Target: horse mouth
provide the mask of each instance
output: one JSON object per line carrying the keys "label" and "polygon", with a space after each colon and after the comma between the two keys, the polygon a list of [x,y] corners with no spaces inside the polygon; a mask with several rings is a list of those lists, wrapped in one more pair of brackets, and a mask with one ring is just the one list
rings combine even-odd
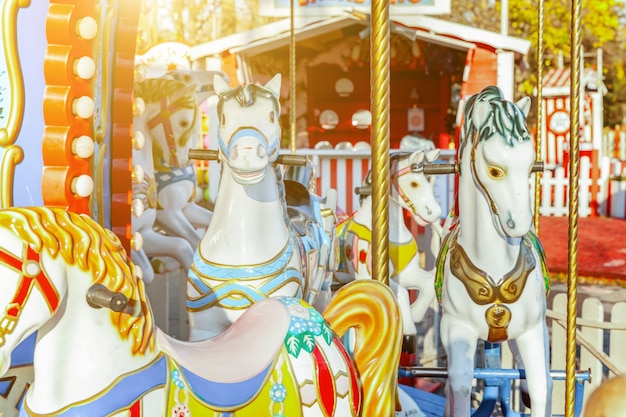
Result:
{"label": "horse mouth", "polygon": [[261,169],[259,170],[247,171],[233,170],[233,175],[238,182],[246,184],[252,184],[260,182],[263,178],[265,173],[265,169]]}
{"label": "horse mouth", "polygon": [[420,214],[415,213],[414,215],[413,213],[413,218],[418,225],[422,227],[424,227],[432,223],[428,221],[419,215]]}

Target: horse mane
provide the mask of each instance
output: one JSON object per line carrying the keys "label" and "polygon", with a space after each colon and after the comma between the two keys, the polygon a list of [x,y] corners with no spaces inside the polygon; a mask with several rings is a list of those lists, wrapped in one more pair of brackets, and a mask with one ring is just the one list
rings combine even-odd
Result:
{"label": "horse mane", "polygon": [[102,284],[112,291],[122,293],[129,299],[128,304],[132,310],[127,309],[121,312],[111,311],[111,319],[124,340],[130,338],[133,343],[133,353],[141,354],[155,346],[154,331],[154,319],[148,303],[143,282],[136,278],[135,266],[130,260],[119,239],[113,232],[104,228],[86,215],[81,215],[58,208],[39,207],[23,208],[15,207],[0,210],[0,226],[11,230],[38,253],[45,250],[54,260],[60,256],[69,265],[74,265],[91,274],[94,284]]}
{"label": "horse mane", "polygon": [[[147,103],[153,103],[158,102],[163,98],[172,96],[189,85],[181,81],[167,78],[149,78],[135,84],[135,96],[140,97]],[[188,108],[197,107],[197,102],[194,96],[188,96],[183,98],[189,103]]]}
{"label": "horse mane", "polygon": [[[525,114],[513,103],[504,99],[501,89],[495,86],[488,86],[479,93],[470,97],[465,108],[464,117],[465,122],[462,130],[461,141],[461,147],[476,134],[478,135],[478,141],[485,141],[497,134],[505,140],[512,147],[516,140],[520,143],[531,139],[527,128]],[[482,122],[481,126],[476,126],[472,118],[475,106],[480,101],[490,103],[491,112]]]}

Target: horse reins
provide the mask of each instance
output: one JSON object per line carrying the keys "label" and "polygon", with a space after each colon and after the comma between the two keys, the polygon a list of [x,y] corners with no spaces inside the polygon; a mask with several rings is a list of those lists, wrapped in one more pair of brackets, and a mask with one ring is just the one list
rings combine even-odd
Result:
{"label": "horse reins", "polygon": [[[414,173],[418,173],[423,171],[423,165],[419,164],[413,164],[406,167],[398,171],[397,167],[399,160],[397,159],[392,159],[391,164],[390,172],[391,172],[390,178],[392,186],[396,191],[398,195],[404,202],[414,215],[417,215],[417,210],[413,201],[410,200],[405,193],[399,183],[399,178],[404,175],[412,172]],[[428,213],[430,214],[431,210],[427,206]]]}
{"label": "horse reins", "polygon": [[59,296],[53,284],[43,271],[41,267],[39,254],[34,251],[29,245],[26,245],[27,251],[25,261],[6,251],[0,247],[0,260],[17,271],[21,271],[19,284],[13,297],[7,306],[4,313],[0,316],[0,346],[4,345],[6,341],[6,336],[12,333],[14,329],[27,300],[31,293],[33,286],[37,286],[51,312],[55,311],[59,303]]}
{"label": "horse reins", "polygon": [[155,116],[148,120],[147,127],[151,130],[157,126],[162,124],[165,135],[166,141],[169,151],[169,163],[170,167],[176,167],[180,166],[179,163],[174,135],[170,117],[182,108],[176,103],[170,104],[168,96],[161,98],[161,111]]}

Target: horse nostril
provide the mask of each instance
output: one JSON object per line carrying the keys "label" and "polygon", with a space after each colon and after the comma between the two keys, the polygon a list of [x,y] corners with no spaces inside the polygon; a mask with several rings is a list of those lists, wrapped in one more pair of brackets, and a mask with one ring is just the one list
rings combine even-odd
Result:
{"label": "horse nostril", "polygon": [[512,219],[508,219],[506,225],[507,223],[507,227],[509,227],[511,229],[515,228],[515,223]]}

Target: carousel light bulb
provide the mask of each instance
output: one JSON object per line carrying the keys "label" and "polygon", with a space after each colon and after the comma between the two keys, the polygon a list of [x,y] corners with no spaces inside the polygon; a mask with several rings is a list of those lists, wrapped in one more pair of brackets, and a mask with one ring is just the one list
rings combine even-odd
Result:
{"label": "carousel light bulb", "polygon": [[73,179],[71,185],[71,192],[81,197],[87,197],[91,195],[93,191],[94,185],[93,179],[89,175],[83,174]]}
{"label": "carousel light bulb", "polygon": [[87,56],[83,56],[75,61],[74,66],[74,74],[78,77],[82,79],[87,80],[91,79],[94,75],[96,70],[96,66],[94,61],[91,57]]}
{"label": "carousel light bulb", "polygon": [[131,175],[133,183],[138,184],[142,183],[145,177],[145,172],[142,166],[140,165],[135,165],[133,168]]}
{"label": "carousel light bulb", "polygon": [[91,137],[86,135],[82,135],[74,140],[72,143],[72,152],[76,155],[84,159],[90,158],[94,152],[94,142]]}
{"label": "carousel light bulb", "polygon": [[136,65],[134,71],[134,82],[137,83],[144,81],[146,77],[146,70],[145,65],[141,64],[140,65]]}
{"label": "carousel light bulb", "polygon": [[143,280],[144,276],[143,271],[140,266],[136,265],[135,266],[135,274],[137,279],[139,280]]}
{"label": "carousel light bulb", "polygon": [[133,116],[138,117],[142,115],[145,110],[145,104],[144,100],[140,97],[135,97],[134,99],[132,109],[133,107]]}
{"label": "carousel light bulb", "polygon": [[92,17],[88,16],[81,19],[77,22],[76,31],[77,35],[86,40],[92,40],[96,35],[98,30],[98,26],[97,21]]}
{"label": "carousel light bulb", "polygon": [[136,251],[138,251],[142,250],[143,244],[144,243],[143,236],[138,232],[134,232],[130,241],[131,248]]}
{"label": "carousel light bulb", "polygon": [[83,96],[75,100],[74,100],[72,108],[73,114],[82,119],[87,119],[93,116],[95,108],[94,102],[92,98],[87,96]]}
{"label": "carousel light bulb", "polygon": [[144,211],[144,206],[143,202],[139,199],[133,199],[131,205],[131,211],[132,215],[136,218],[140,218],[143,215]]}
{"label": "carousel light bulb", "polygon": [[145,138],[144,134],[140,131],[136,131],[133,135],[132,140],[132,145],[133,149],[138,151],[142,149],[145,145]]}

